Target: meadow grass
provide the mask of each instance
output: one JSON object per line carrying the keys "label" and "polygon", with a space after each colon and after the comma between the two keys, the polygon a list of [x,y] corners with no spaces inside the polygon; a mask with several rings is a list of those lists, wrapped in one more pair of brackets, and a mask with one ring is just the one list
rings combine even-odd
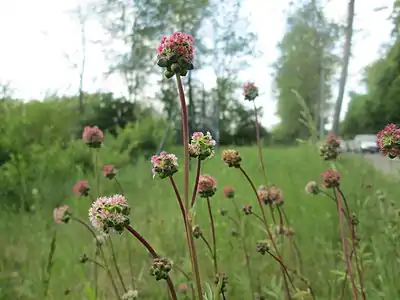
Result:
{"label": "meadow grass", "polygon": [[[0,239],[0,299],[43,299],[44,280],[50,278],[47,299],[94,299],[92,273],[93,266],[90,262],[80,263],[79,258],[84,254],[94,259],[94,239],[81,225],[72,221],[67,224],[53,224],[52,207],[38,201],[35,213],[16,213],[4,207],[0,211],[1,234]],[[311,196],[305,193],[304,188],[309,180],[320,182],[320,174],[329,169],[329,164],[323,161],[314,147],[304,145],[296,148],[272,148],[263,150],[268,180],[283,190],[285,202],[284,208],[295,231],[294,238],[301,252],[302,274],[311,283],[317,299],[338,299],[345,269],[341,252],[340,237],[336,207],[332,200],[323,195]],[[399,271],[398,219],[396,213],[399,206],[395,201],[400,193],[400,187],[397,182],[379,173],[358,157],[342,156],[336,164],[342,176],[341,187],[348,199],[351,211],[356,211],[360,223],[357,228],[360,239],[360,254],[363,259],[366,293],[369,299],[400,299],[400,287],[397,281]],[[117,176],[123,187],[131,208],[131,225],[149,241],[160,255],[170,257],[175,265],[189,273],[191,269],[185,239],[184,229],[175,195],[168,180],[153,180],[150,173],[151,163],[143,161],[134,166],[121,167]],[[239,170],[225,166],[217,152],[216,158],[204,162],[202,174],[210,174],[217,180],[218,190],[216,195],[211,199],[215,216],[220,270],[229,275],[227,299],[252,299],[243,252],[238,237],[232,235],[233,224],[228,217],[218,214],[219,209],[226,209],[229,216],[235,217],[233,202],[222,195],[222,188],[226,185],[233,185],[239,206],[250,204],[258,212],[257,200]],[[168,299],[165,283],[156,282],[149,274],[150,257],[144,248],[126,232],[121,235],[112,237],[120,269],[126,285],[138,290],[140,299]],[[246,244],[250,254],[250,262],[256,285],[267,299],[283,299],[281,276],[278,265],[267,256],[262,256],[256,252],[256,242],[265,238],[261,223],[251,216],[244,216],[246,223]],[[243,159],[242,166],[250,175],[257,186],[264,184],[256,148],[238,148]],[[203,280],[213,286],[213,265],[206,247],[200,240],[195,239]],[[75,215],[87,221],[88,209],[91,203],[90,198],[74,197],[71,185],[71,198],[58,200],[69,205]],[[195,224],[199,224],[208,238],[209,232],[206,199],[197,198]],[[109,280],[104,272],[100,270],[100,283],[101,299],[114,299]],[[110,195],[119,191],[114,182],[101,178],[102,195]],[[46,275],[50,246],[56,231],[56,243],[50,277]],[[173,269],[171,276],[176,285],[188,282],[181,273]],[[286,261],[291,261],[290,245],[284,244],[283,251]],[[178,172],[174,177],[181,192],[183,187],[182,172]],[[351,299],[351,293],[347,289],[344,299]],[[193,183],[195,170],[193,166],[190,177]],[[387,195],[376,197],[378,190]],[[181,293],[178,299],[187,299]],[[122,286],[117,282],[122,295]]]}

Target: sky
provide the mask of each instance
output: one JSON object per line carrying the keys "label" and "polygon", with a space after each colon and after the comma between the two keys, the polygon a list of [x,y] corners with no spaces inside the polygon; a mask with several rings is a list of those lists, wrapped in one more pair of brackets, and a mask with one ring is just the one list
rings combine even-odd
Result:
{"label": "sky", "polygon": [[[71,94],[78,90],[79,81],[77,68],[80,64],[81,56],[81,42],[80,27],[76,17],[72,16],[71,12],[83,0],[34,0],[0,0],[0,36],[2,46],[0,52],[0,82],[10,82],[15,91],[14,96],[24,99],[39,99],[50,93]],[[257,58],[249,60],[250,68],[238,75],[242,81],[254,81],[260,88],[261,96],[256,100],[258,105],[263,107],[264,115],[262,120],[263,126],[271,127],[280,121],[276,116],[276,100],[272,92],[273,77],[271,75],[271,66],[278,57],[279,53],[276,46],[284,34],[285,18],[284,12],[289,1],[255,0],[244,0],[243,15],[249,19],[251,30],[258,34],[257,50],[262,54]],[[353,55],[349,67],[349,75],[342,113],[342,119],[345,114],[349,100],[347,91],[363,92],[365,88],[361,83],[363,68],[378,58],[382,44],[389,40],[391,24],[387,19],[390,10],[374,12],[374,8],[382,6],[391,7],[393,0],[380,0],[364,1],[362,5],[356,0],[356,14],[354,26],[357,31],[353,41]],[[87,57],[84,89],[89,92],[100,91],[109,91],[118,94],[124,93],[126,89],[118,76],[107,78],[102,75],[107,71],[108,63],[104,56],[101,46],[89,42],[87,46]],[[347,0],[332,0],[325,8],[326,16],[340,22],[346,20]],[[89,41],[103,39],[101,31],[94,22],[89,22],[86,29]],[[215,82],[215,76],[211,70],[204,70],[200,75],[205,79],[205,87],[212,87]],[[337,94],[338,86],[336,81],[333,85],[334,98]]]}

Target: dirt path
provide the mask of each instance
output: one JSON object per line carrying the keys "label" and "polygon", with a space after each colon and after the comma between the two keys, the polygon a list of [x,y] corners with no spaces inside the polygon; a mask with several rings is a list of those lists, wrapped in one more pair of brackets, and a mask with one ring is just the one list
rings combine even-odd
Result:
{"label": "dirt path", "polygon": [[400,171],[400,160],[398,159],[394,159],[392,160],[379,154],[365,154],[364,156],[366,160],[370,162],[378,169],[385,173],[390,174],[395,174],[399,175]]}

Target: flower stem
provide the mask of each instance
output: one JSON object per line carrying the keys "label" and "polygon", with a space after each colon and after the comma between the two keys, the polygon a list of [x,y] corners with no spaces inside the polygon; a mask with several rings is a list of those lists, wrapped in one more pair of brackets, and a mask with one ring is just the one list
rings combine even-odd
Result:
{"label": "flower stem", "polygon": [[[139,234],[136,230],[129,225],[125,227],[148,251],[151,254],[154,259],[159,258],[159,256],[154,249],[147,241],[144,237]],[[175,288],[169,275],[167,279],[166,279],[170,293],[171,297],[174,300],[178,300],[177,295],[175,289]]]}
{"label": "flower stem", "polygon": [[199,157],[197,163],[196,175],[195,182],[194,186],[193,191],[191,202],[191,206],[192,208],[195,202],[197,191],[198,184],[200,175],[201,167],[201,161]]}
{"label": "flower stem", "polygon": [[265,182],[265,184],[268,184],[268,182],[266,174],[265,166],[263,158],[261,143],[260,138],[260,125],[258,121],[258,117],[257,110],[254,99],[253,101],[254,110],[255,120],[256,138],[258,149],[259,159],[261,166]]}
{"label": "flower stem", "polygon": [[188,211],[189,205],[189,195],[188,197],[189,189],[189,148],[188,139],[189,135],[188,128],[188,117],[185,97],[182,83],[180,75],[177,74],[176,76],[179,95],[181,105],[182,125],[182,140],[184,148],[184,201],[185,207]]}
{"label": "flower stem", "polygon": [[[105,257],[105,254],[102,247],[100,246],[99,248],[101,256],[106,268],[107,274],[109,277],[114,290],[117,297],[117,299],[121,299],[117,286],[113,277],[110,269],[107,263],[107,261]],[[97,241],[97,237],[95,232],[90,226],[80,219],[72,216],[70,218],[75,221],[79,223],[85,227],[92,235]]]}
{"label": "flower stem", "polygon": [[112,258],[115,268],[116,271],[122,286],[125,292],[127,292],[127,289],[123,279],[122,275],[120,271],[116,257],[115,249],[114,248],[111,237],[109,235],[108,240],[108,244],[111,251],[111,254]]}
{"label": "flower stem", "polygon": [[277,247],[272,234],[269,228],[265,213],[265,211],[262,202],[258,196],[258,195],[257,191],[253,182],[246,172],[241,166],[239,169],[245,177],[249,183],[251,187],[257,198],[262,217],[262,221],[263,223],[269,238],[270,239],[275,251],[276,252],[278,256],[280,256],[279,251]]}
{"label": "flower stem", "polygon": [[[301,275],[303,272],[303,264],[300,251],[295,240],[291,235],[289,238],[289,239],[292,245],[294,252],[294,254],[297,258],[299,264],[299,268]],[[289,227],[291,226],[289,220],[285,211],[283,207],[282,206],[281,211],[282,213],[286,223]]]}
{"label": "flower stem", "polygon": [[263,220],[257,213],[251,212],[251,215],[255,216],[260,222],[264,224],[264,221]]}
{"label": "flower stem", "polygon": [[119,180],[115,177],[114,178],[114,179],[118,188],[120,191],[121,195],[124,195],[124,190]]}
{"label": "flower stem", "polygon": [[[262,201],[261,200],[258,195],[257,191],[253,182],[244,169],[240,166],[239,168],[242,173],[245,177],[249,183],[252,189],[256,196],[260,209],[264,226],[266,230],[268,236],[271,241],[271,242],[276,253],[277,257],[280,261],[280,265],[282,269],[283,277],[285,285],[285,288],[288,299],[291,299],[290,292],[287,283],[286,279],[287,277],[287,270],[285,266],[282,261],[281,256],[272,234],[269,228],[265,212]],[[288,277],[289,281],[293,284],[290,277]]]}
{"label": "flower stem", "polygon": [[[364,289],[364,282],[363,277],[362,262],[359,262],[358,256],[357,253],[356,236],[355,227],[352,222],[350,214],[350,211],[347,200],[344,194],[340,188],[339,186],[337,189],[341,196],[345,205],[345,209],[347,214],[347,222],[351,233],[352,249],[353,247],[351,254],[355,254],[354,255],[354,257],[358,275],[359,279],[359,283],[362,297],[363,300],[366,300],[366,297]],[[350,261],[351,259],[351,255],[350,256]]]}
{"label": "flower stem", "polygon": [[98,197],[100,196],[100,186],[98,170],[98,152],[95,148],[93,151],[93,165],[95,179],[96,185],[97,198]]}
{"label": "flower stem", "polygon": [[[251,269],[249,252],[247,248],[246,241],[246,223],[243,224],[243,229],[240,233],[242,246],[244,253],[245,261],[249,279],[250,288],[252,295],[253,298],[255,293],[254,287],[253,278]],[[231,200],[233,202],[239,223],[242,225],[242,220],[243,220],[241,215],[240,210],[235,199],[235,198]],[[236,221],[237,227],[239,225]]]}
{"label": "flower stem", "polygon": [[357,288],[355,282],[351,264],[349,256],[346,238],[343,221],[342,202],[341,198],[337,192],[336,193],[336,189],[333,190],[333,191],[335,199],[336,199],[337,206],[337,210],[339,217],[339,222],[341,234],[342,243],[343,251],[344,258],[347,270],[349,275],[352,288],[353,299],[358,299],[358,295]]}
{"label": "flower stem", "polygon": [[[169,176],[170,181],[173,188],[178,201],[178,202],[181,212],[185,226],[185,230],[187,226],[186,221],[186,211],[183,203],[179,192],[176,184],[175,181],[172,176]],[[190,231],[189,232],[190,234]]]}
{"label": "flower stem", "polygon": [[188,215],[190,207],[189,198],[189,148],[188,139],[189,135],[188,128],[188,117],[185,97],[182,83],[180,75],[176,73],[177,87],[178,89],[181,107],[182,123],[182,139],[184,150],[184,204],[186,215],[186,224],[187,236],[189,244],[189,251],[192,258],[191,260],[192,264],[192,269],[195,276],[196,288],[199,300],[203,300],[203,295],[200,276],[199,266],[197,260],[197,256],[192,234],[190,234],[191,226],[191,220]]}
{"label": "flower stem", "polygon": [[210,198],[208,196],[207,198],[207,203],[209,216],[210,220],[211,234],[213,249],[213,254],[214,270],[215,274],[218,274],[218,270],[217,251],[216,239],[215,226],[214,219],[211,206]]}
{"label": "flower stem", "polygon": [[213,251],[209,243],[205,237],[204,237],[202,233],[201,236],[200,236],[203,242],[204,242],[208,249],[212,257],[214,257]]}

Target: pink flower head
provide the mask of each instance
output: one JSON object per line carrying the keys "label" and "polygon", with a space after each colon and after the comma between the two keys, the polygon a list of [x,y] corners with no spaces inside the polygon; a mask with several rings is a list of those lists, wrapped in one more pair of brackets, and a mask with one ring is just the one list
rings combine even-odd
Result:
{"label": "pink flower head", "polygon": [[339,154],[340,144],[340,142],[338,138],[332,133],[330,133],[320,148],[320,156],[323,156],[324,160],[333,160],[337,158]]}
{"label": "pink flower head", "polygon": [[92,226],[100,232],[108,235],[111,231],[118,233],[122,233],[125,227],[130,224],[129,216],[130,208],[125,197],[117,194],[110,197],[100,197],[95,200],[89,210],[89,218]]}
{"label": "pink flower head", "polygon": [[109,178],[107,179],[112,179],[116,176],[117,172],[117,170],[114,166],[110,165],[105,165],[103,168],[103,173],[104,177]]}
{"label": "pink flower head", "polygon": [[70,219],[71,214],[68,205],[63,205],[58,207],[53,210],[53,218],[55,222],[56,223],[60,224],[61,223],[68,223],[68,222]]}
{"label": "pink flower head", "polygon": [[88,181],[80,181],[76,183],[73,188],[74,193],[78,196],[88,196],[90,190]]}
{"label": "pink flower head", "polygon": [[86,126],[83,132],[82,137],[84,141],[89,147],[94,148],[100,148],[101,145],[104,139],[104,137],[103,132],[97,127],[99,126],[89,127],[91,126]]}
{"label": "pink flower head", "polygon": [[282,190],[278,188],[275,186],[271,186],[268,190],[268,194],[269,199],[272,203],[277,205],[281,205],[284,203],[284,199]]}
{"label": "pink flower head", "polygon": [[330,169],[325,172],[326,173],[321,174],[322,180],[323,180],[322,184],[327,188],[332,188],[337,187],[340,185],[340,181],[341,177],[339,173],[337,171]]}
{"label": "pink flower head", "polygon": [[234,198],[235,194],[235,192],[232,186],[224,186],[223,191],[224,196],[227,198]]}
{"label": "pink flower head", "polygon": [[207,174],[206,174],[199,176],[199,179],[197,191],[201,198],[208,198],[213,196],[215,193],[217,189],[216,187],[216,183],[215,179],[211,176]]}
{"label": "pink flower head", "polygon": [[157,52],[159,56],[167,56],[173,54],[179,56],[177,57],[182,57],[190,63],[193,63],[194,55],[194,51],[195,49],[193,45],[195,39],[191,35],[184,33],[180,32],[176,32],[169,36],[164,36],[161,41],[157,48]]}
{"label": "pink flower head", "polygon": [[243,87],[243,94],[245,98],[245,100],[247,100],[251,101],[255,100],[255,98],[259,96],[259,91],[258,89],[253,82],[247,82]]}
{"label": "pink flower head", "polygon": [[178,292],[181,293],[186,294],[189,290],[189,285],[186,283],[180,283],[178,287]]}
{"label": "pink flower head", "polygon": [[178,74],[182,76],[186,75],[188,71],[193,69],[194,51],[195,49],[193,45],[194,41],[193,37],[187,33],[176,32],[169,36],[164,36],[161,41],[157,48],[158,58],[157,64],[161,67],[166,69],[165,76],[170,79],[174,74]]}
{"label": "pink flower head", "polygon": [[177,157],[173,154],[162,151],[159,155],[155,155],[152,157],[151,162],[153,166],[152,170],[153,174],[153,179],[157,174],[159,178],[163,179],[167,177],[171,176],[178,171],[178,162]]}
{"label": "pink flower head", "polygon": [[269,201],[269,197],[268,188],[266,186],[262,185],[258,188],[257,194],[260,202],[261,201],[265,203],[263,204],[271,204],[270,199]]}
{"label": "pink flower head", "polygon": [[400,156],[400,128],[399,128],[394,124],[388,124],[387,126],[377,134],[377,143],[380,148],[381,154],[387,156],[392,159]]}
{"label": "pink flower head", "polygon": [[318,184],[314,181],[309,181],[305,187],[305,190],[307,194],[311,195],[315,195],[319,194],[320,190]]}
{"label": "pink flower head", "polygon": [[215,153],[215,148],[216,142],[212,137],[210,133],[211,132],[207,132],[205,136],[202,132],[196,132],[194,133],[193,133],[191,141],[189,145],[189,155],[193,158],[199,158],[200,160],[204,160],[204,159],[213,157]]}
{"label": "pink flower head", "polygon": [[283,197],[283,193],[280,189],[275,186],[268,187],[261,185],[263,186],[260,186],[257,192],[259,200],[263,202],[265,203],[263,204],[275,204],[279,205],[283,204],[284,201]]}

